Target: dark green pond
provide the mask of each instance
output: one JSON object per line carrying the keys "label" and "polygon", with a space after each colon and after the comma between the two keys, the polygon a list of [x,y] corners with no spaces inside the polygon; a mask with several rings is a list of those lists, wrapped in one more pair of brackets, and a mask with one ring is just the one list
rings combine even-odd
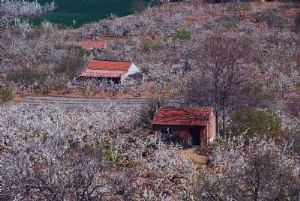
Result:
{"label": "dark green pond", "polygon": [[[34,24],[38,24],[41,22],[46,20],[51,22],[58,23],[63,25],[77,27],[82,25],[82,24],[106,18],[113,14],[117,16],[123,16],[128,15],[146,8],[149,4],[143,0],[55,0],[57,8],[55,11],[43,16],[34,17],[30,19],[30,22]],[[41,3],[50,2],[53,0],[38,0]]]}

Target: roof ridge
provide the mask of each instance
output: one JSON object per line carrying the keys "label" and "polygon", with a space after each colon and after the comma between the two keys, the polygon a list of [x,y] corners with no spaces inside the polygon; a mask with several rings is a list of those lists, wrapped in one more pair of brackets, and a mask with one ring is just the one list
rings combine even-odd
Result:
{"label": "roof ridge", "polygon": [[202,106],[189,106],[183,107],[167,106],[163,106],[156,112],[153,120],[153,124],[172,125],[205,125],[209,119],[209,115],[213,108],[212,107]]}
{"label": "roof ridge", "polygon": [[97,61],[101,61],[114,62],[124,62],[133,63],[133,61],[128,60],[130,61],[124,61],[110,60],[102,60],[94,58],[93,58],[89,61],[93,61],[93,60]]}

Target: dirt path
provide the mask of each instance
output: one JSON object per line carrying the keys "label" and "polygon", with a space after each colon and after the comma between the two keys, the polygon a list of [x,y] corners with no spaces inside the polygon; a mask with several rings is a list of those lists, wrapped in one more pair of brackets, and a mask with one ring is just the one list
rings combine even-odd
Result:
{"label": "dirt path", "polygon": [[[53,97],[47,96],[49,97],[26,97],[18,99],[14,102],[21,103],[23,103],[32,105],[49,104],[71,105],[74,107],[80,107],[83,105],[87,105],[108,104],[113,104],[131,106],[139,106],[147,104],[151,102],[153,102],[158,101],[154,99],[134,98],[107,98],[85,97],[78,97],[56,96],[58,97],[51,96]],[[166,102],[167,104],[176,106],[181,104],[183,100],[171,99],[167,99]]]}
{"label": "dirt path", "polygon": [[185,149],[180,152],[190,160],[194,162],[195,164],[200,165],[204,165],[206,163],[207,159],[207,157],[203,155],[198,154],[197,152],[197,148],[192,148],[188,149]]}

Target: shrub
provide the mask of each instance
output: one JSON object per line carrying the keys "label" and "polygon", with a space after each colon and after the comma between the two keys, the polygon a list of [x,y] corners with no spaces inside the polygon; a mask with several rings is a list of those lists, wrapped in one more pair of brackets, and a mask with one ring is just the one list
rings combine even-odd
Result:
{"label": "shrub", "polygon": [[283,9],[287,9],[296,8],[300,8],[300,6],[298,2],[297,4],[295,0],[295,2],[289,2],[287,1],[282,4],[278,6],[280,7],[278,8]]}
{"label": "shrub", "polygon": [[270,10],[269,10],[265,12],[257,12],[252,15],[253,16],[256,22],[265,22],[268,26],[270,28],[280,28],[278,29],[284,28],[284,26],[286,22],[281,17],[276,15]]}
{"label": "shrub", "polygon": [[118,150],[114,147],[110,147],[110,148],[106,150],[104,154],[104,158],[108,161],[109,161],[114,165],[118,165],[123,164],[124,160],[124,158]]}
{"label": "shrub", "polygon": [[275,34],[269,33],[271,34],[267,34],[265,39],[267,39],[265,40],[269,43],[277,44],[278,46],[278,42],[281,40],[279,40],[279,36],[276,34]]}
{"label": "shrub", "polygon": [[159,45],[160,44],[156,41],[151,40],[147,39],[148,40],[143,41],[141,48],[142,48],[143,52],[150,52],[150,51],[158,49]]}
{"label": "shrub", "polygon": [[286,136],[287,137],[287,141],[292,145],[291,148],[293,151],[299,155],[300,155],[300,124],[296,125],[296,126],[292,128],[287,131],[288,132]]}
{"label": "shrub", "polygon": [[191,40],[192,36],[191,38],[191,33],[185,29],[183,28],[182,28],[176,31],[176,37],[181,40]]}
{"label": "shrub", "polygon": [[213,149],[213,153],[210,157],[210,166],[213,168],[204,168],[200,171],[200,175],[196,189],[196,200],[208,201],[215,200],[295,200],[299,200],[299,187],[300,183],[299,170],[299,157],[295,155],[290,149],[283,145],[278,145],[272,141],[258,141],[255,139],[251,139],[246,147],[240,139],[234,142],[224,142],[216,143]]}
{"label": "shrub", "polygon": [[282,137],[283,132],[281,126],[281,119],[273,111],[269,110],[261,110],[254,108],[249,108],[245,109],[241,109],[235,112],[232,117],[232,122],[230,126],[230,130],[233,136],[242,135],[240,134],[245,134],[246,140],[253,137],[257,137],[261,138],[265,137],[270,138],[274,138],[276,139]]}
{"label": "shrub", "polygon": [[75,77],[80,69],[82,69],[84,65],[84,57],[86,53],[85,51],[76,51],[63,56],[62,58],[55,69],[54,68],[54,73],[57,75],[62,75],[63,78],[67,78],[70,79]]}
{"label": "shrub", "polygon": [[227,16],[217,19],[217,23],[218,21],[223,27],[228,28],[234,28],[238,26],[239,22],[243,19],[241,15],[239,13],[235,13],[235,14],[228,16]]}
{"label": "shrub", "polygon": [[300,93],[300,82],[296,82],[295,84],[295,88],[297,92],[298,90]]}
{"label": "shrub", "polygon": [[300,12],[299,12],[296,17],[294,21],[295,25],[295,27],[296,31],[300,31]]}
{"label": "shrub", "polygon": [[145,66],[141,66],[141,72],[146,75],[147,75],[151,72],[150,71],[149,67]]}
{"label": "shrub", "polygon": [[241,39],[241,44],[246,47],[251,48],[254,42],[253,38],[251,34],[246,34],[248,35],[244,35]]}
{"label": "shrub", "polygon": [[0,104],[8,101],[12,100],[14,96],[13,91],[9,86],[4,86],[0,85]]}
{"label": "shrub", "polygon": [[249,2],[230,2],[229,4],[228,2],[226,9],[229,11],[247,11],[251,10],[251,3]]}
{"label": "shrub", "polygon": [[23,85],[28,86],[36,82],[39,84],[42,83],[44,83],[47,78],[49,75],[50,74],[46,71],[42,70],[37,70],[30,68],[22,68],[24,69],[16,70],[12,70],[8,71],[7,75],[7,79],[8,81],[12,81],[16,83],[25,84]]}
{"label": "shrub", "polygon": [[84,87],[83,90],[83,94],[86,96],[92,96],[94,92],[93,91],[90,87]]}
{"label": "shrub", "polygon": [[293,102],[287,102],[285,105],[286,111],[291,115],[294,117],[296,117],[300,118],[300,101],[299,103]]}
{"label": "shrub", "polygon": [[148,128],[152,128],[152,121],[154,117],[158,104],[153,102],[151,102],[141,108],[140,112],[135,124],[136,124],[137,127]]}
{"label": "shrub", "polygon": [[226,28],[236,28],[238,26],[238,22],[236,20],[232,19],[225,19],[221,21],[223,27],[224,26]]}

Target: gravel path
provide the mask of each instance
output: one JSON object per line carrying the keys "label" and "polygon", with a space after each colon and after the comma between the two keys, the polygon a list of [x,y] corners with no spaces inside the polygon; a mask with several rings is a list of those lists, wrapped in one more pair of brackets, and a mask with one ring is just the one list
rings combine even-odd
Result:
{"label": "gravel path", "polygon": [[[37,106],[49,104],[67,108],[70,109],[81,109],[87,107],[91,107],[96,108],[100,106],[106,105],[109,106],[113,106],[124,109],[128,108],[139,108],[144,105],[146,105],[152,102],[154,103],[158,100],[151,99],[129,98],[106,98],[84,97],[72,97],[59,96],[55,97],[25,97],[19,100],[15,101],[17,103],[27,104],[33,106]],[[173,99],[169,99],[165,101],[167,105],[178,106],[184,102],[181,100]]]}

